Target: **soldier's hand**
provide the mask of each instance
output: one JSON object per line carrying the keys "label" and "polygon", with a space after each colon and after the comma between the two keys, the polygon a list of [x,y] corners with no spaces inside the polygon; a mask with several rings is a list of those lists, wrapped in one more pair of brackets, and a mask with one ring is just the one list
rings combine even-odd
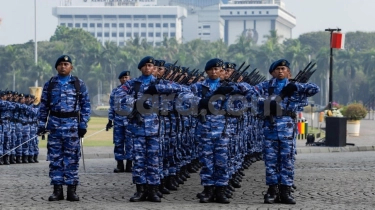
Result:
{"label": "soldier's hand", "polygon": [[83,138],[86,133],[87,133],[87,129],[83,129],[79,128],[78,131],[78,136],[81,138]]}
{"label": "soldier's hand", "polygon": [[152,86],[147,87],[149,88],[143,93],[148,94],[152,94],[150,95],[154,94],[157,94],[158,92],[155,85],[150,85]]}
{"label": "soldier's hand", "polygon": [[283,99],[285,96],[289,96],[289,97],[293,95],[294,91],[297,91],[297,86],[293,83],[287,83],[289,84],[282,89],[280,94],[282,97]]}
{"label": "soldier's hand", "polygon": [[214,93],[215,94],[221,94],[225,95],[231,93],[234,89],[233,87],[227,86],[221,86],[223,87],[219,87]]}
{"label": "soldier's hand", "polygon": [[47,132],[45,127],[38,127],[37,131],[37,135],[39,136],[43,135]]}
{"label": "soldier's hand", "polygon": [[113,123],[112,120],[108,120],[108,122],[106,126],[106,131],[107,131],[113,127]]}

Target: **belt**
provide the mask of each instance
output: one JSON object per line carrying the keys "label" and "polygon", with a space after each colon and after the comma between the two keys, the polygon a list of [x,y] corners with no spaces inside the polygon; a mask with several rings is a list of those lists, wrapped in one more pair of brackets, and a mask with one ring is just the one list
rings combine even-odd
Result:
{"label": "belt", "polygon": [[78,117],[78,112],[58,112],[50,111],[50,115],[53,116],[60,118],[65,118]]}

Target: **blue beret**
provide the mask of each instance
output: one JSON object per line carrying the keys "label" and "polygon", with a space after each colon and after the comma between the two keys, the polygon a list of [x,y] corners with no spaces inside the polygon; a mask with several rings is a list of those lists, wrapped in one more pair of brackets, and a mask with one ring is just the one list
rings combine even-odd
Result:
{"label": "blue beret", "polygon": [[223,60],[218,58],[215,58],[210,60],[206,63],[205,70],[206,71],[214,67],[221,67],[225,68],[225,66]]}
{"label": "blue beret", "polygon": [[155,65],[159,67],[164,67],[164,66],[166,62],[163,60],[155,60]]}
{"label": "blue beret", "polygon": [[147,56],[145,57],[139,62],[138,67],[139,70],[145,65],[148,63],[151,63],[155,65],[155,59],[151,56]]}
{"label": "blue beret", "polygon": [[66,55],[61,55],[63,56],[60,56],[57,60],[55,64],[55,68],[57,68],[57,66],[58,66],[60,62],[68,62],[72,64],[72,60],[71,60],[70,56]]}
{"label": "blue beret", "polygon": [[173,64],[171,63],[165,63],[164,66],[168,72],[169,71],[170,71],[173,66]]}
{"label": "blue beret", "polygon": [[236,69],[236,64],[235,63],[225,62],[224,65],[225,63],[225,68],[231,68]]}
{"label": "blue beret", "polygon": [[286,59],[281,59],[279,60],[278,60],[272,63],[269,69],[269,73],[271,74],[278,66],[285,66],[289,68],[290,64]]}
{"label": "blue beret", "polygon": [[119,74],[118,79],[120,79],[124,76],[130,76],[130,71],[123,71]]}

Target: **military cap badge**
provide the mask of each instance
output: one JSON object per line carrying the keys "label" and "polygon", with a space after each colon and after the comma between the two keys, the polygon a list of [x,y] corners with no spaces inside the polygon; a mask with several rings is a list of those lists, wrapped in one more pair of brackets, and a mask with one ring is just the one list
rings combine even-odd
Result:
{"label": "military cap badge", "polygon": [[65,61],[68,61],[69,58],[66,56],[64,58]]}

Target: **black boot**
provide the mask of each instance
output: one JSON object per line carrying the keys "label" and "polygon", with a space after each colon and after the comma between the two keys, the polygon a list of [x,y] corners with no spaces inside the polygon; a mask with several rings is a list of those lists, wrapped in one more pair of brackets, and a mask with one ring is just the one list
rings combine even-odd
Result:
{"label": "black boot", "polygon": [[184,182],[181,178],[180,172],[177,172],[176,176],[175,177],[175,181],[179,184],[184,184]]}
{"label": "black boot", "polygon": [[231,185],[235,188],[241,188],[241,186],[239,182],[234,179],[229,180],[231,181]]}
{"label": "black boot", "polygon": [[145,189],[146,184],[137,184],[136,187],[137,192],[130,198],[130,201],[133,202],[145,201],[147,197],[147,193]]}
{"label": "black boot", "polygon": [[29,155],[28,158],[28,162],[31,163],[35,163],[33,157],[33,155]]}
{"label": "black boot", "polygon": [[205,188],[207,187],[207,189],[204,196],[200,198],[200,203],[205,203],[214,202],[215,197],[214,192],[214,186],[209,186],[205,186]]}
{"label": "black boot", "polygon": [[235,190],[235,189],[232,185],[230,180],[228,183],[228,184],[227,188],[232,192],[236,191]]}
{"label": "black boot", "polygon": [[215,197],[215,201],[218,203],[222,203],[227,204],[231,202],[229,200],[225,193],[225,187],[227,186],[216,186],[215,188],[215,192],[216,196]]}
{"label": "black boot", "polygon": [[295,202],[294,198],[291,193],[291,186],[281,185],[280,186],[280,202],[286,204],[296,204],[296,200]]}
{"label": "black boot", "polygon": [[121,173],[125,172],[125,168],[124,165],[123,160],[118,160],[117,163],[117,168],[114,169],[114,173]]}
{"label": "black boot", "polygon": [[193,167],[193,163],[189,163],[188,165],[187,163],[187,169],[189,173],[197,173],[197,170]]}
{"label": "black boot", "polygon": [[170,194],[170,192],[166,187],[166,179],[164,178],[165,179],[161,179],[161,183],[159,187],[159,191],[163,194]]}
{"label": "black boot", "polygon": [[16,163],[18,164],[22,163],[21,156],[16,156]]}
{"label": "black boot", "polygon": [[49,198],[48,200],[51,201],[55,201],[64,200],[63,190],[63,186],[61,185],[54,185],[54,188],[53,193]]}
{"label": "black boot", "polygon": [[3,157],[3,161],[4,165],[10,165],[9,156],[10,155],[6,155]]}
{"label": "black boot", "polygon": [[[4,158],[0,158],[0,165],[3,165],[4,164],[3,159]],[[2,155],[1,154],[1,156],[2,156]]]}
{"label": "black boot", "polygon": [[187,166],[184,166],[183,169],[182,174],[183,172],[183,175],[187,178],[191,178],[190,173],[188,171]]}
{"label": "black boot", "polygon": [[34,157],[33,158],[35,163],[39,163],[38,159],[38,155],[34,155]]}
{"label": "black boot", "polygon": [[15,155],[10,155],[10,164],[16,164],[15,157]]}
{"label": "black boot", "polygon": [[127,160],[126,163],[125,173],[126,172],[132,172],[132,161],[131,160]]}
{"label": "black boot", "polygon": [[174,177],[176,176],[172,175],[168,177],[167,180],[164,181],[166,181],[165,186],[168,190],[175,191],[177,191],[177,187],[174,183]]}
{"label": "black boot", "polygon": [[208,195],[209,188],[212,186],[204,186],[204,190],[200,193],[197,193],[196,197],[200,199],[201,199],[201,198],[206,196],[207,193]]}
{"label": "black boot", "polygon": [[24,155],[22,157],[22,163],[28,163],[28,156]]}
{"label": "black boot", "polygon": [[225,194],[227,198],[232,198],[233,194],[231,190],[230,191],[227,185],[225,189]]}
{"label": "black boot", "polygon": [[157,193],[159,188],[159,185],[148,185],[148,196],[147,200],[153,202],[161,202],[161,200]]}
{"label": "black boot", "polygon": [[[183,172],[182,169],[178,172],[178,176],[183,182],[187,181],[187,178]],[[178,183],[181,184],[185,184],[183,183]]]}
{"label": "black boot", "polygon": [[277,203],[278,203],[279,198],[278,193],[278,185],[270,185],[268,189],[267,194],[264,195],[264,203],[270,204]]}
{"label": "black boot", "polygon": [[72,201],[79,201],[79,198],[77,194],[76,193],[76,189],[77,185],[68,185],[67,190],[67,200]]}

